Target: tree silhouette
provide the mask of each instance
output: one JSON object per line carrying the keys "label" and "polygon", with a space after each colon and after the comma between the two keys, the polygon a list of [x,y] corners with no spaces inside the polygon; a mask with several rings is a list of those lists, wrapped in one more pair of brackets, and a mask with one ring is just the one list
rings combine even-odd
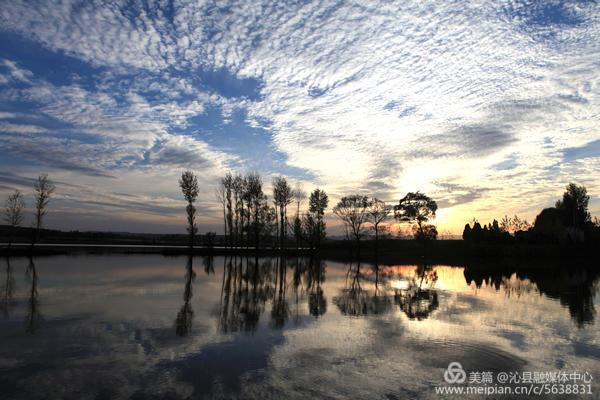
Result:
{"label": "tree silhouette", "polygon": [[225,223],[224,236],[227,243],[231,246],[232,244],[232,227],[233,223],[232,204],[232,192],[233,178],[231,173],[227,173],[221,180],[221,189],[223,193],[225,208],[226,209],[225,216]]}
{"label": "tree silhouette", "polygon": [[303,223],[306,227],[310,227],[315,230],[310,234],[314,239],[314,245],[318,248],[321,242],[325,237],[326,231],[326,225],[324,221],[324,214],[329,202],[327,194],[321,189],[317,188],[310,194],[309,203],[309,208],[310,218],[307,217]]}
{"label": "tree silhouette", "polygon": [[225,191],[224,187],[221,185],[215,189],[215,196],[217,200],[222,207],[224,232],[224,238],[227,231],[227,224],[226,203],[226,198]]}
{"label": "tree silhouette", "polygon": [[233,199],[233,243],[237,246],[239,246],[243,235],[244,213],[244,193],[246,186],[245,178],[241,174],[236,174],[233,179],[231,187],[232,187]]}
{"label": "tree silhouette", "polygon": [[269,216],[266,212],[267,207],[266,202],[267,199],[262,190],[262,178],[256,173],[251,173],[246,176],[246,197],[250,214],[252,230],[254,234],[254,247],[258,250],[261,232],[264,226],[264,221],[261,217]]}
{"label": "tree silhouette", "polygon": [[417,191],[416,193],[410,192],[403,198],[399,202],[399,204],[394,206],[395,217],[399,222],[416,223],[415,238],[423,240],[423,244],[428,239],[434,239],[437,235],[437,231],[434,227],[425,224],[435,217],[437,209],[437,203],[432,199],[426,195]]}
{"label": "tree silhouette", "polygon": [[276,208],[279,212],[279,229],[278,227],[280,248],[284,247],[287,234],[287,206],[292,202],[294,194],[293,190],[284,177],[280,176],[273,179],[273,200]]}
{"label": "tree silhouette", "polygon": [[337,215],[342,221],[345,224],[347,233],[356,241],[357,250],[360,255],[360,239],[365,235],[365,224],[367,221],[368,210],[370,204],[367,196],[363,196],[356,194],[353,195],[342,197],[333,209],[333,213]]}
{"label": "tree silhouette", "polygon": [[22,193],[17,189],[13,194],[9,195],[5,203],[4,218],[7,223],[10,227],[10,232],[8,240],[8,248],[10,249],[11,245],[13,232],[17,227],[21,225],[24,216],[23,213],[25,206],[25,204]]}
{"label": "tree silhouette", "polygon": [[194,247],[195,237],[197,230],[195,219],[196,209],[194,205],[195,202],[199,193],[199,190],[197,178],[193,172],[188,170],[182,173],[181,179],[179,180],[179,184],[185,199],[188,203],[186,207],[188,226],[187,230],[189,234],[189,246],[191,250]]}
{"label": "tree silhouette", "polygon": [[373,229],[375,233],[375,240],[376,254],[378,250],[378,242],[379,238],[380,224],[387,220],[392,210],[391,206],[386,204],[385,201],[374,198],[370,200],[369,205],[367,212],[367,221],[371,224]]}
{"label": "tree silhouette", "polygon": [[43,224],[43,219],[47,212],[47,208],[51,197],[55,189],[55,187],[51,180],[49,179],[47,173],[39,176],[34,185],[35,211],[35,235],[32,244],[33,248],[34,243],[39,240],[40,234]]}
{"label": "tree silhouette", "polygon": [[557,201],[556,206],[563,214],[564,218],[564,225],[567,227],[573,227],[581,229],[585,228],[591,221],[591,217],[588,211],[589,196],[585,187],[570,183],[567,187],[562,199],[562,200]]}
{"label": "tree silhouette", "polygon": [[300,215],[300,206],[302,202],[306,199],[306,193],[300,184],[297,184],[296,188],[293,191],[293,196],[295,203],[296,201],[297,209],[292,228],[293,233],[296,243],[296,248],[298,251],[299,247],[300,241],[302,237],[302,223]]}

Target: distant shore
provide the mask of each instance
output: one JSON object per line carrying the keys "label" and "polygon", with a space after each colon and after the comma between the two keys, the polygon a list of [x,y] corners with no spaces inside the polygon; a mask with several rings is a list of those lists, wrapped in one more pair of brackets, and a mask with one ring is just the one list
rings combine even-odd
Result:
{"label": "distant shore", "polygon": [[178,244],[98,243],[39,243],[32,248],[30,243],[14,243],[9,251],[5,242],[0,244],[0,255],[25,256],[31,255],[42,256],[65,254],[144,254],[181,255],[191,254],[205,256],[239,255],[244,256],[277,256],[283,254],[287,256],[314,256],[325,259],[352,262],[360,256],[360,261],[389,265],[405,263],[424,263],[423,253],[426,255],[425,262],[433,264],[448,264],[461,265],[481,261],[487,265],[493,262],[503,263],[508,262],[535,262],[541,264],[552,262],[565,262],[595,265],[600,259],[598,252],[586,247],[564,247],[549,245],[519,244],[474,244],[459,240],[444,240],[429,242],[424,249],[422,243],[415,240],[385,239],[379,241],[378,246],[372,239],[361,243],[359,254],[354,242],[346,240],[326,240],[318,251],[312,252],[309,248],[290,246],[284,250],[273,247],[262,247],[257,250],[253,247],[197,246],[190,250],[189,246]]}

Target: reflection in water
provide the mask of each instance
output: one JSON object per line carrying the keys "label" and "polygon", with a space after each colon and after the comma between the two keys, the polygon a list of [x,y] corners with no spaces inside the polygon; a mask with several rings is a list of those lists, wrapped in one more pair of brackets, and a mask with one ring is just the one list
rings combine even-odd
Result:
{"label": "reflection in water", "polygon": [[[224,333],[242,331],[252,332],[256,330],[260,317],[270,302],[270,324],[272,328],[280,329],[284,327],[293,313],[294,317],[293,322],[299,323],[299,307],[300,301],[308,297],[308,308],[311,315],[317,317],[326,313],[327,303],[322,286],[325,281],[325,265],[322,261],[315,259],[297,259],[293,262],[285,257],[261,259],[257,257],[234,257],[224,257],[219,319],[219,330]],[[288,275],[288,269],[294,270]],[[287,290],[292,287],[291,293]]]}
{"label": "reflection in water", "polygon": [[26,332],[34,334],[36,331],[42,318],[39,307],[38,292],[38,276],[33,257],[29,257],[29,262],[26,271],[26,278],[30,281],[31,285],[29,290],[29,294],[27,312],[25,319]]}
{"label": "reflection in water", "polygon": [[357,261],[355,269],[351,263],[346,276],[346,286],[341,292],[339,296],[334,297],[333,301],[343,315],[356,316],[361,316],[382,314],[390,311],[392,303],[390,297],[385,295],[379,295],[378,286],[378,270],[376,273],[376,288],[371,295],[371,291],[361,286],[361,264]]}
{"label": "reflection in water", "polygon": [[6,257],[6,272],[5,281],[2,290],[2,297],[0,307],[5,318],[7,318],[10,316],[10,312],[14,305],[15,279],[14,281],[13,273],[9,257]]}
{"label": "reflection in water", "polygon": [[[8,318],[0,318],[0,397],[13,399],[46,398],[234,398],[436,398],[433,386],[443,383],[443,372],[450,361],[458,361],[469,371],[546,371],[599,370],[600,355],[594,305],[598,274],[589,270],[518,271],[511,267],[501,270],[440,266],[346,264],[307,258],[282,259],[249,257],[179,258],[152,256],[82,256],[78,257],[46,257],[34,259],[11,258],[7,276],[21,276],[27,269],[28,283],[14,293],[14,307]],[[26,318],[27,332],[40,331],[35,322],[39,319],[38,288],[43,300],[43,334],[26,335],[22,320]],[[0,277],[3,300],[7,292],[3,268]],[[195,280],[198,268],[208,274]],[[600,390],[599,384],[594,382],[593,391]]]}
{"label": "reflection in water", "polygon": [[519,297],[525,294],[538,293],[553,298],[559,299],[561,304],[567,307],[573,321],[580,328],[587,324],[593,323],[596,314],[594,299],[598,289],[599,272],[588,268],[564,268],[550,272],[543,269],[522,270],[516,272],[512,269],[487,269],[483,266],[470,266],[464,269],[464,274],[467,284],[474,284],[479,288],[484,284],[494,288],[498,291],[503,290],[507,296],[514,296]]}
{"label": "reflection in water", "polygon": [[193,289],[192,285],[194,280],[195,280],[196,274],[193,268],[193,257],[188,255],[187,259],[185,280],[184,295],[183,294],[184,303],[181,308],[176,317],[175,323],[176,333],[179,336],[186,336],[191,332],[194,312],[190,302],[193,295]]}
{"label": "reflection in water", "polygon": [[310,314],[316,317],[324,315],[327,311],[327,300],[321,285],[325,282],[326,264],[321,260],[310,257],[308,266],[306,268],[306,274],[307,290],[309,293],[308,306]]}
{"label": "reflection in water", "polygon": [[208,275],[213,274],[215,273],[214,268],[214,257],[212,256],[202,256],[202,261],[205,273]]}
{"label": "reflection in water", "polygon": [[394,301],[406,315],[410,319],[422,320],[428,318],[432,312],[438,308],[439,304],[437,291],[432,289],[438,279],[437,272],[431,265],[423,264],[416,267],[415,274],[407,279],[407,287],[395,290]]}
{"label": "reflection in water", "polygon": [[271,322],[272,326],[279,329],[283,327],[289,316],[290,312],[285,293],[286,293],[286,277],[287,273],[286,264],[286,257],[278,257],[277,262],[278,266],[276,270],[277,271],[276,276],[277,286],[276,295],[273,302],[271,313]]}
{"label": "reflection in water", "polygon": [[275,291],[272,279],[273,275],[271,259],[266,259],[260,262],[257,256],[252,261],[249,257],[224,257],[224,271],[220,312],[220,331],[224,333],[243,331],[255,331],[260,317],[264,310],[266,301],[272,299]]}

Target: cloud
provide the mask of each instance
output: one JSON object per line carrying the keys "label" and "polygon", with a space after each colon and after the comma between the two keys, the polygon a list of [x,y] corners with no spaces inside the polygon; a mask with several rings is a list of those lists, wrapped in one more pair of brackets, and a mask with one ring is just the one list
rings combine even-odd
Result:
{"label": "cloud", "polygon": [[572,147],[564,149],[563,153],[565,160],[569,161],[587,158],[600,158],[600,139],[599,139],[578,147]]}
{"label": "cloud", "polygon": [[[4,64],[0,80],[6,87],[0,101],[28,103],[33,110],[69,126],[58,132],[11,132],[4,146],[13,154],[34,159],[33,151],[17,153],[18,141],[30,144],[37,153],[34,134],[48,136],[39,141],[58,157],[39,158],[41,162],[66,168],[90,168],[114,175],[133,170],[175,171],[187,165],[210,171],[258,166],[270,173],[296,171],[336,195],[348,191],[368,191],[394,199],[405,190],[436,190],[435,182],[456,178],[467,188],[489,180],[505,205],[515,209],[527,207],[505,188],[524,193],[533,185],[542,198],[550,197],[568,174],[575,172],[587,177],[598,165],[560,165],[563,152],[597,140],[600,91],[596,77],[600,62],[600,6],[594,2],[579,3],[481,2],[450,1],[440,4],[374,2],[366,5],[333,2],[280,4],[273,2],[175,3],[169,8],[157,3],[145,7],[129,2],[75,4],[66,0],[59,6],[43,2],[33,5],[12,1],[0,10],[2,28],[44,46],[52,54],[65,54],[92,67],[86,74],[79,69],[62,82],[53,81],[52,76],[38,77],[39,70],[10,54],[12,64]],[[221,129],[223,125],[235,123],[236,112],[242,111],[246,131],[260,136],[259,144],[270,151],[245,153],[248,136]],[[17,119],[9,122],[15,126],[36,126]],[[223,110],[216,118],[210,113],[213,109]],[[484,209],[484,199],[472,198]],[[268,164],[261,161],[272,158],[277,160]],[[509,158],[511,168],[502,167]]]}
{"label": "cloud", "polygon": [[9,83],[11,80],[15,82],[24,83],[30,83],[33,73],[26,69],[19,67],[17,63],[11,60],[4,59],[0,64],[3,68],[8,74],[8,78],[4,75],[4,83]]}

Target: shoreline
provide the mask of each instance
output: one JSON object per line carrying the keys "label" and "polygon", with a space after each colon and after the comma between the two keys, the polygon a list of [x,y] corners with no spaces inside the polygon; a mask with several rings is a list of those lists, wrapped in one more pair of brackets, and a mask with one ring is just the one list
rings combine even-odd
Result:
{"label": "shoreline", "polygon": [[412,240],[388,240],[379,243],[379,249],[375,250],[375,243],[371,241],[363,242],[359,253],[351,241],[327,241],[318,251],[313,252],[308,248],[291,247],[284,249],[265,247],[257,249],[250,247],[240,247],[234,248],[222,246],[207,247],[203,246],[196,246],[190,251],[189,247],[184,245],[174,245],[103,243],[39,243],[32,248],[30,243],[13,243],[9,250],[6,243],[0,243],[0,256],[37,256],[103,254],[156,254],[168,256],[194,255],[203,256],[250,256],[271,257],[283,255],[291,257],[315,257],[334,261],[353,262],[359,257],[361,261],[381,265],[408,264],[445,264],[461,266],[482,264],[491,269],[494,263],[501,267],[509,263],[531,268],[535,265],[540,265],[544,268],[549,268],[548,264],[579,264],[595,268],[600,264],[600,254],[587,247],[562,247],[549,245],[513,244],[509,245],[489,244],[475,245],[456,240],[429,242],[424,257],[422,244]]}

